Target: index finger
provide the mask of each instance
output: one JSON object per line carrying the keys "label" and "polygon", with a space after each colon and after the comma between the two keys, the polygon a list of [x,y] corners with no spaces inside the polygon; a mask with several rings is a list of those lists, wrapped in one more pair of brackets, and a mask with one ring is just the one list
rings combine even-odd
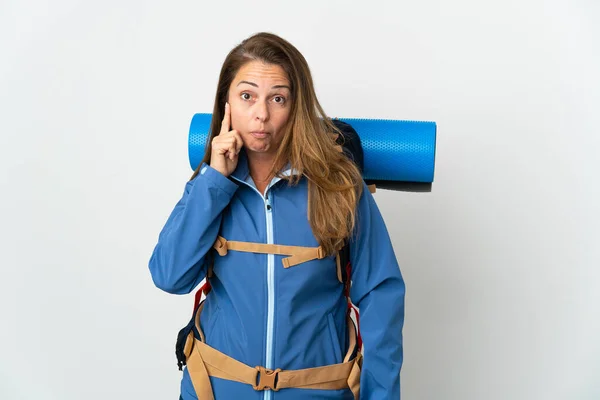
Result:
{"label": "index finger", "polygon": [[226,133],[230,131],[230,107],[228,103],[229,102],[226,102],[225,107],[224,117],[222,121],[221,129],[220,134]]}

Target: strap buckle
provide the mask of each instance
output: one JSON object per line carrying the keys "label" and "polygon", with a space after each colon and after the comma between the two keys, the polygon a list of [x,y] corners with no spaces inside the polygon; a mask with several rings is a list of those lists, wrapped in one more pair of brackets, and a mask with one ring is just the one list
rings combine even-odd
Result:
{"label": "strap buckle", "polygon": [[278,374],[282,370],[278,368],[275,370],[267,369],[261,366],[256,366],[255,368],[257,371],[257,377],[259,381],[257,385],[253,385],[253,389],[258,391],[259,390],[265,390],[269,389],[275,391],[280,390],[276,386]]}
{"label": "strap buckle", "polygon": [[220,256],[223,256],[227,255],[228,250],[227,245],[227,241],[224,237],[218,236],[213,246]]}
{"label": "strap buckle", "polygon": [[320,245],[317,249],[317,254],[316,258],[320,260],[324,258],[326,256],[322,247]]}

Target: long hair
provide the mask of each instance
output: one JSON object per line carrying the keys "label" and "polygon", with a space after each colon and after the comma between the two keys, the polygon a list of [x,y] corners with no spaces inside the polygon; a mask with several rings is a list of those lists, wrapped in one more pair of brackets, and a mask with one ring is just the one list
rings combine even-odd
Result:
{"label": "long hair", "polygon": [[[275,157],[271,174],[287,180],[290,185],[297,184],[303,175],[308,181],[308,219],[315,237],[327,255],[331,255],[341,248],[345,239],[350,237],[354,229],[357,204],[363,189],[361,173],[355,163],[340,151],[335,139],[340,132],[326,115],[317,99],[309,66],[301,53],[291,44],[275,34],[261,32],[247,38],[229,52],[221,68],[206,148],[202,162],[210,163],[212,138],[220,132],[225,111],[224,107],[230,86],[240,68],[250,61],[258,61],[281,66],[286,73],[291,85],[291,109],[284,131],[283,138]],[[282,176],[280,168],[289,162],[298,175]],[[195,179],[199,171],[198,167],[190,179]]]}

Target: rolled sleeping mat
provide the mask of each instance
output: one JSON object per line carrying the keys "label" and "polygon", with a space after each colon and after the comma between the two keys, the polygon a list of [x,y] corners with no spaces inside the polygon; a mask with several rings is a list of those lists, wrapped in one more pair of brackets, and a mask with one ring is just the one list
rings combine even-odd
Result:
{"label": "rolled sleeping mat", "polygon": [[[350,154],[361,168],[363,177],[367,184],[375,184],[377,188],[394,190],[424,192],[430,192],[434,176],[436,134],[436,126],[435,122],[349,118],[336,118],[332,121],[341,130],[346,142],[344,146],[351,150]],[[190,167],[195,170],[203,158],[211,122],[212,114],[206,113],[198,113],[193,116],[190,126],[188,144]]]}

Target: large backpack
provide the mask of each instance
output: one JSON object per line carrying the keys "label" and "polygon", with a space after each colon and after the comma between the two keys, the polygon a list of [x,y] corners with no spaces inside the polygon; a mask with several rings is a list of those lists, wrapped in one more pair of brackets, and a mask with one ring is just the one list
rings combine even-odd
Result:
{"label": "large backpack", "polygon": [[[201,303],[202,295],[208,295],[211,289],[210,282],[210,278],[212,275],[212,258],[215,252],[211,251],[209,255],[209,266],[205,283],[196,291],[192,316],[188,324],[178,332],[175,351],[179,370],[181,370],[186,363],[185,348],[186,344],[186,340],[192,331],[195,338],[200,340],[200,334],[196,328],[195,323],[195,317]],[[362,173],[364,169],[364,155],[359,135],[351,125],[338,119],[332,119],[333,124],[338,128],[341,133],[336,139],[337,144],[341,146],[342,150],[349,158],[353,160]],[[338,265],[341,266],[341,282],[344,286],[344,294],[348,303],[348,314],[354,312],[356,323],[358,350],[362,349],[362,340],[360,335],[359,316],[358,309],[352,303],[350,298],[351,274],[350,251],[348,240],[346,243],[338,252]],[[371,185],[369,190],[374,191],[374,185]]]}

